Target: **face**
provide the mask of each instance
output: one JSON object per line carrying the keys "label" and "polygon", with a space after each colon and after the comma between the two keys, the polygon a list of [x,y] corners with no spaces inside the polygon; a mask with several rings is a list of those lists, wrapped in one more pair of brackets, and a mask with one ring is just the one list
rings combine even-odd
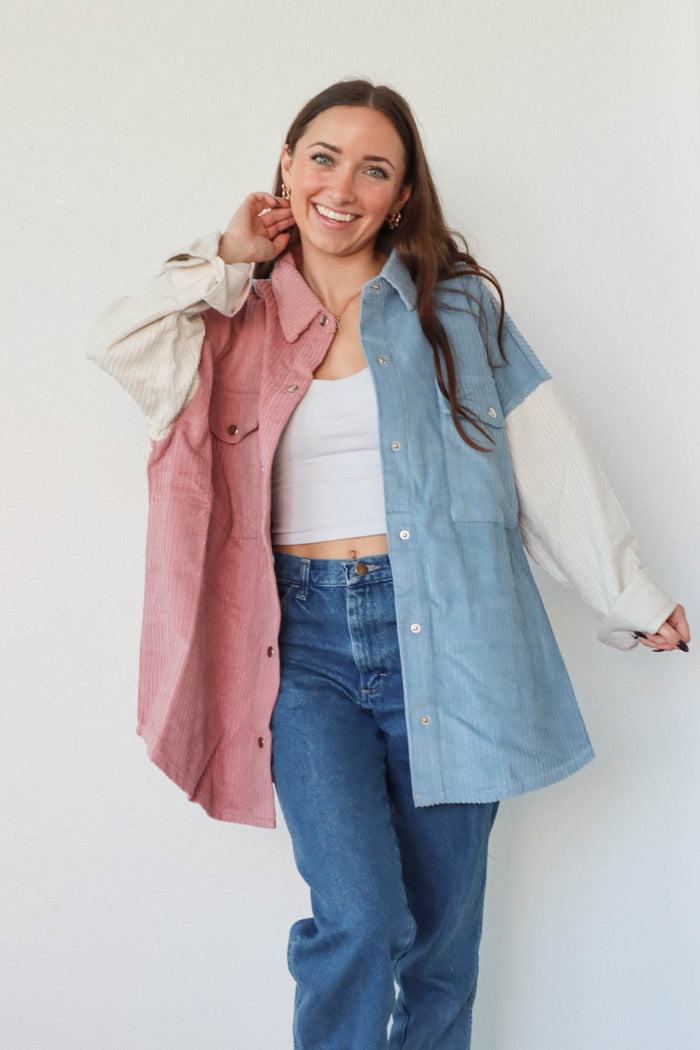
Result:
{"label": "face", "polygon": [[403,186],[405,159],[402,143],[391,122],[380,112],[363,107],[337,106],[322,112],[309,125],[291,155],[286,146],[282,156],[282,170],[285,182],[290,186],[292,212],[300,233],[303,250],[344,257],[373,254],[377,235],[388,215],[400,210],[410,194],[410,188]]}

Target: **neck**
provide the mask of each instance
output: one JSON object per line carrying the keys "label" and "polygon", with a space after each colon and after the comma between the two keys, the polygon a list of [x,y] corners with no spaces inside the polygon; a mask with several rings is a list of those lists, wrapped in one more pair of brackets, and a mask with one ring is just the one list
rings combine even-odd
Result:
{"label": "neck", "polygon": [[302,270],[304,278],[323,304],[334,314],[339,313],[350,298],[361,290],[364,284],[380,272],[386,260],[386,256],[373,250],[369,250],[361,256],[343,257],[316,257],[316,253],[302,248],[303,255]]}

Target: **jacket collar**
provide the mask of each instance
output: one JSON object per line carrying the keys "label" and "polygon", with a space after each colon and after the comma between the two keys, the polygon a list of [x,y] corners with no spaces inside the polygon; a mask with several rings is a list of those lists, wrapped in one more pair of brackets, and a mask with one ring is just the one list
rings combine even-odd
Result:
{"label": "jacket collar", "polygon": [[398,293],[407,310],[416,310],[416,288],[407,268],[394,249],[390,255],[381,272],[380,276],[392,286]]}
{"label": "jacket collar", "polygon": [[[291,250],[285,251],[276,262],[270,277],[271,288],[276,301],[282,330],[288,342],[293,343],[325,309],[323,305],[304,279],[299,269],[301,261],[299,245]],[[382,279],[397,291],[407,310],[414,310],[416,303],[416,289],[405,265],[393,249],[377,279]]]}

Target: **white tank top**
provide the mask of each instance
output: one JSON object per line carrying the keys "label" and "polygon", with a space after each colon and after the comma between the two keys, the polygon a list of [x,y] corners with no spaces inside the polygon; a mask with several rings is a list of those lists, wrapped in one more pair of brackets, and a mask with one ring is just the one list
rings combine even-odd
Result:
{"label": "white tank top", "polygon": [[273,462],[272,483],[271,531],[273,543],[290,544],[356,537],[387,532],[380,456],[376,397],[370,372],[367,368],[339,380],[314,380],[295,409],[281,436]]}

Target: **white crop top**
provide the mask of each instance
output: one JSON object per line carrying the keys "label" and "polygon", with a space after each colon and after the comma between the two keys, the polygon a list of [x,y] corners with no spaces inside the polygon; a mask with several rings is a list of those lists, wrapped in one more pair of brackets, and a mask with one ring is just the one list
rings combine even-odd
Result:
{"label": "white crop top", "polygon": [[314,380],[295,409],[281,436],[273,462],[272,483],[271,532],[273,543],[290,544],[356,537],[386,532],[384,494],[379,447],[378,416],[375,391],[369,368],[338,380]]}

